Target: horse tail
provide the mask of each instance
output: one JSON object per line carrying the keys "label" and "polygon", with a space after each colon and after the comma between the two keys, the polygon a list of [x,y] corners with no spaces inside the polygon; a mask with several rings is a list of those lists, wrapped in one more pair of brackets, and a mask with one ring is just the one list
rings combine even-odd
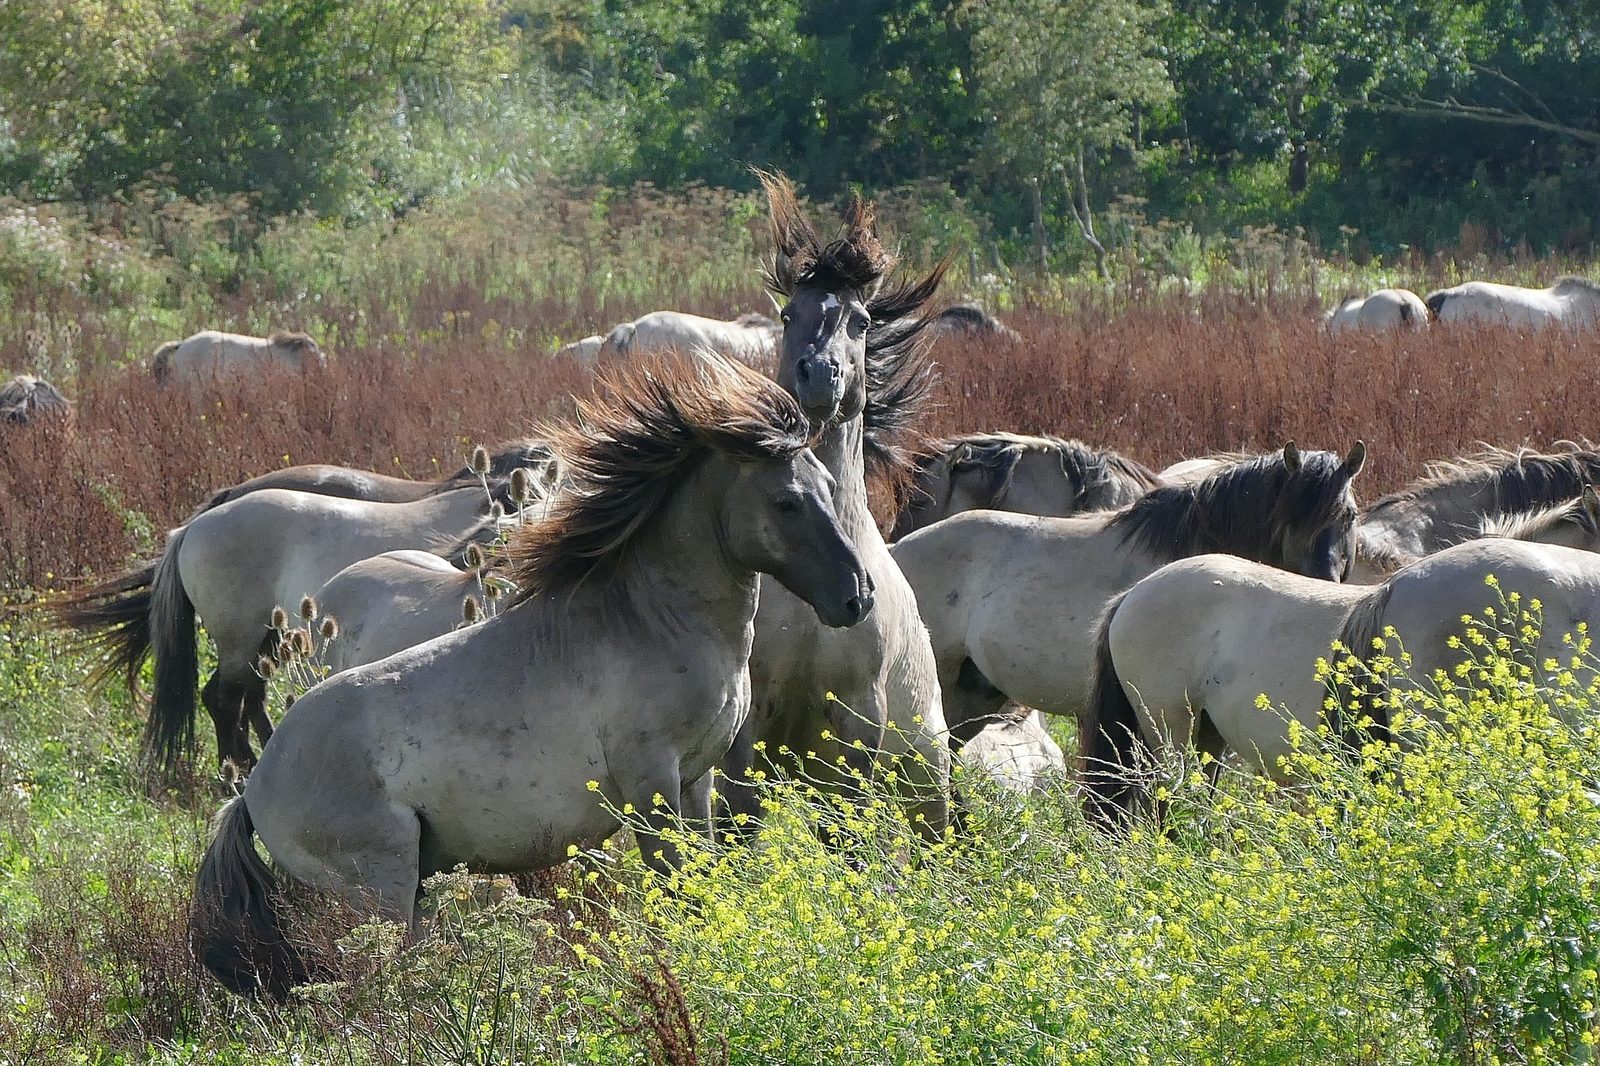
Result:
{"label": "horse tail", "polygon": [[307,980],[309,971],[300,955],[284,936],[273,873],[254,848],[254,824],[243,795],[237,795],[225,805],[214,820],[212,838],[199,867],[189,925],[191,948],[207,970],[231,991],[248,997],[263,994],[276,1001],[285,999],[290,988]]}
{"label": "horse tail", "polygon": [[170,341],[160,346],[153,354],[151,360],[151,370],[154,380],[159,384],[164,384],[171,375],[171,354],[178,349],[182,342],[178,341]]}
{"label": "horse tail", "polygon": [[109,654],[91,673],[91,683],[98,690],[113,676],[120,673],[131,692],[136,692],[139,672],[151,649],[151,587],[159,565],[158,560],[57,602],[49,607],[56,625],[79,632],[78,642],[85,648]]}
{"label": "horse tail", "polygon": [[1409,302],[1402,300],[1399,307],[1399,315],[1402,326],[1410,327],[1413,323],[1413,317],[1415,313],[1415,309]]}
{"label": "horse tail", "polygon": [[1092,693],[1087,704],[1080,710],[1077,724],[1086,813],[1090,821],[1107,828],[1125,824],[1131,814],[1138,787],[1130,776],[1141,745],[1137,713],[1117,673],[1110,648],[1110,625],[1127,592],[1111,600],[1097,627]]}
{"label": "horse tail", "polygon": [[154,690],[142,746],[147,763],[170,776],[182,756],[189,752],[194,742],[194,721],[199,663],[197,656],[195,610],[178,573],[178,557],[188,526],[171,533],[162,556],[156,566],[150,592],[149,633],[154,652]]}
{"label": "horse tail", "polygon": [[1432,318],[1437,320],[1441,318],[1443,307],[1452,294],[1447,290],[1438,290],[1428,295],[1424,301]]}
{"label": "horse tail", "polygon": [[1338,643],[1357,661],[1348,686],[1335,689],[1329,723],[1330,729],[1339,736],[1347,752],[1359,752],[1362,738],[1350,710],[1358,709],[1373,720],[1366,735],[1375,741],[1388,742],[1392,739],[1389,710],[1381,701],[1382,683],[1367,666],[1375,653],[1375,643],[1382,639],[1387,609],[1392,592],[1392,582],[1387,582],[1356,603],[1345,616],[1337,638]]}

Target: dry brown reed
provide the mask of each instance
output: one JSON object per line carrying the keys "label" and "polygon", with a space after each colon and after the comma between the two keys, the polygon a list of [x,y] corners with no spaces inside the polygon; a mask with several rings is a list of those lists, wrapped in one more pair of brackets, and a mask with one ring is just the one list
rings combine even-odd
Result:
{"label": "dry brown reed", "polygon": [[1305,446],[1345,451],[1357,437],[1368,442],[1370,460],[1356,487],[1361,500],[1370,500],[1419,475],[1425,461],[1473,450],[1474,442],[1545,445],[1595,434],[1590,413],[1600,392],[1592,368],[1598,345],[1595,336],[1560,332],[1526,336],[1498,329],[1436,329],[1424,335],[1327,335],[1310,306],[1256,306],[1240,298],[1215,297],[1202,300],[1197,310],[1172,305],[1137,307],[1118,314],[1087,310],[1066,317],[1027,312],[1008,318],[1025,339],[1013,349],[978,341],[940,341],[941,381],[924,431],[933,435],[991,429],[1057,433],[1116,449],[1157,469],[1183,458],[1230,450],[1266,450],[1292,439]]}
{"label": "dry brown reed", "polygon": [[[1511,447],[1593,435],[1595,338],[1561,331],[1526,336],[1495,329],[1437,329],[1425,335],[1327,335],[1309,304],[1257,305],[1235,295],[1199,299],[1138,302],[1120,312],[1087,305],[1067,315],[1031,309],[1008,317],[1025,339],[1014,347],[982,341],[942,340],[936,354],[941,374],[933,412],[921,428],[928,435],[994,429],[1061,434],[1119,450],[1158,469],[1180,458],[1221,450],[1275,448],[1286,440],[1343,451],[1358,437],[1367,441],[1372,459],[1357,489],[1368,501],[1417,475],[1426,460],[1463,453],[1479,440]],[[590,385],[589,372],[564,360],[485,349],[472,330],[402,346],[389,342],[341,349],[326,371],[229,385],[198,398],[157,386],[137,368],[89,374],[80,379],[76,428],[0,427],[0,574],[9,583],[42,588],[91,572],[106,573],[159,546],[160,536],[216,489],[277,467],[308,462],[333,462],[430,479],[459,468],[472,444],[520,436],[535,419],[564,416]]]}

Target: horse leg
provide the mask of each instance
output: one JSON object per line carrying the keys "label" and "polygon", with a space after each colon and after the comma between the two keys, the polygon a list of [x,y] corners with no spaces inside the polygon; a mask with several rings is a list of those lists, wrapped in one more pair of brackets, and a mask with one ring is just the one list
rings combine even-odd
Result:
{"label": "horse leg", "polygon": [[879,684],[829,700],[826,707],[827,721],[841,745],[846,771],[854,782],[863,784],[875,778],[877,754],[883,748],[888,719],[887,702]]}
{"label": "horse leg", "polygon": [[262,749],[272,736],[273,730],[271,719],[266,709],[267,682],[260,678],[254,678],[246,685],[243,703],[243,711],[244,717],[253,729]]}
{"label": "horse leg", "polygon": [[248,684],[226,679],[220,667],[208,681],[202,690],[202,701],[213,721],[216,733],[219,765],[232,760],[241,772],[246,772],[254,765],[255,757],[249,742],[249,731],[243,707]]}
{"label": "horse leg", "polygon": [[756,767],[755,734],[755,714],[753,709],[736,736],[721,765],[718,784],[717,834],[725,834],[739,840],[747,839],[757,830],[760,811],[760,793],[751,777]]}
{"label": "horse leg", "polygon": [[[418,931],[420,887],[423,869],[435,870],[439,864],[425,863],[424,825],[414,809],[387,802],[369,791],[358,792],[330,783],[332,788],[319,788],[314,799],[303,796],[289,797],[299,808],[291,813],[291,825],[270,827],[276,842],[271,846],[284,849],[283,863],[295,866],[295,876],[334,894],[359,911],[404,923],[413,939]],[[316,840],[332,850],[324,852],[305,851],[299,841]],[[281,841],[285,828],[291,835],[287,843]]]}
{"label": "horse leg", "polygon": [[[667,835],[668,830],[682,828],[682,815],[677,807],[686,791],[676,759],[664,759],[659,764],[643,768],[637,777],[631,794],[624,793],[624,801],[632,804],[640,820],[631,825],[645,865],[658,873],[667,874],[681,867],[683,857],[677,845]],[[700,784],[694,781],[687,788],[694,789]],[[709,792],[704,797],[709,804]]]}
{"label": "horse leg", "polygon": [[971,658],[963,658],[954,672],[941,671],[940,681],[947,726],[950,731],[950,745],[955,753],[986,726],[997,718],[1008,701],[1008,697],[986,677]]}
{"label": "horse leg", "polygon": [[715,838],[712,829],[712,773],[708,771],[696,780],[681,787],[679,808],[688,831],[710,843],[714,843]]}

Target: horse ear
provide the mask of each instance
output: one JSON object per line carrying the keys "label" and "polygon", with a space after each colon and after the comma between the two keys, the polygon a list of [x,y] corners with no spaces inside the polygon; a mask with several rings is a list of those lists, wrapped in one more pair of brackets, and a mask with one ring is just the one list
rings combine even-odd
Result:
{"label": "horse ear", "polygon": [[1357,440],[1345,460],[1343,465],[1347,472],[1347,476],[1351,478],[1355,477],[1363,467],[1366,457],[1366,447],[1363,440]]}
{"label": "horse ear", "polygon": [[1302,464],[1300,452],[1294,441],[1290,439],[1283,448],[1283,458],[1289,473],[1296,474],[1300,471]]}
{"label": "horse ear", "polygon": [[1581,498],[1583,506],[1593,524],[1600,528],[1600,498],[1593,485],[1585,485]]}

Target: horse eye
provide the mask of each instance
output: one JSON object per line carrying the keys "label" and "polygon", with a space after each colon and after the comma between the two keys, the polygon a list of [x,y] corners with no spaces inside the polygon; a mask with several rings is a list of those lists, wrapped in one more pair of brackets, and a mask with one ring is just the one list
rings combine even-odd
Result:
{"label": "horse eye", "polygon": [[784,310],[780,312],[780,320],[783,325],[786,326],[790,324],[792,320],[792,313],[787,307]]}
{"label": "horse eye", "polygon": [[864,331],[870,326],[871,320],[869,316],[862,312],[857,312],[852,319],[852,324],[857,331]]}
{"label": "horse eye", "polygon": [[793,499],[784,499],[777,502],[776,509],[779,513],[786,514],[794,514],[799,512],[800,508],[799,503]]}

